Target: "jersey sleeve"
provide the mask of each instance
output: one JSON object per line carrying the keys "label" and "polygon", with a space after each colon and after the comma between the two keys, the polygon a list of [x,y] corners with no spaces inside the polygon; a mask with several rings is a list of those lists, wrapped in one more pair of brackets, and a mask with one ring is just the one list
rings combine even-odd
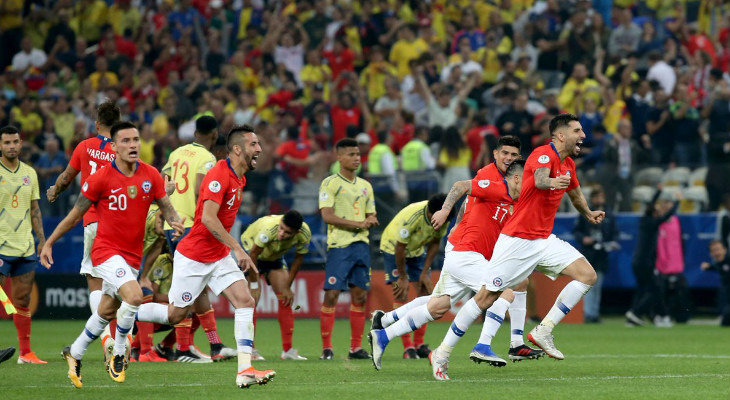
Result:
{"label": "jersey sleeve", "polygon": [[36,171],[32,169],[33,179],[32,178],[33,185],[31,195],[31,200],[38,200],[40,199],[39,188],[39,182],[38,177]]}
{"label": "jersey sleeve", "polygon": [[503,181],[484,179],[479,179],[483,177],[476,176],[472,181],[470,195],[485,201],[498,201],[504,197],[505,189]]}
{"label": "jersey sleeve", "polygon": [[262,225],[260,229],[256,232],[253,238],[253,244],[263,249],[270,241],[271,239],[269,235],[270,227]]}
{"label": "jersey sleeve", "polygon": [[153,168],[150,168],[151,174],[150,172],[152,183],[153,195],[155,200],[158,200],[166,196],[165,185],[161,175],[158,171]]}
{"label": "jersey sleeve", "polygon": [[407,219],[403,224],[398,230],[396,235],[396,239],[398,243],[408,244],[411,236],[416,230],[418,222],[418,218],[408,218],[413,221],[409,223]]}
{"label": "jersey sleeve", "polygon": [[77,146],[76,147],[73,152],[70,160],[69,163],[70,166],[78,171],[82,170],[81,169],[81,156],[83,153],[83,147],[85,147],[81,144]]}
{"label": "jersey sleeve", "polygon": [[86,181],[83,185],[81,191],[83,195],[93,203],[95,203],[99,201],[101,197],[103,188],[102,187],[103,181],[101,177],[102,174],[92,174]]}
{"label": "jersey sleeve", "polygon": [[368,189],[368,196],[366,204],[366,214],[374,214],[376,211],[374,193],[372,187],[369,183],[367,183]]}
{"label": "jersey sleeve", "polygon": [[319,209],[330,207],[334,207],[335,201],[335,190],[331,184],[332,180],[330,179],[325,179],[322,183],[320,187],[319,200]]}
{"label": "jersey sleeve", "polygon": [[215,165],[216,159],[215,161],[215,156],[211,154],[206,154],[201,161],[201,162],[196,172],[198,174],[206,175],[209,170]]}
{"label": "jersey sleeve", "polygon": [[208,200],[212,200],[220,205],[223,204],[223,198],[227,189],[218,170],[212,170],[210,178],[203,182],[200,189],[199,198],[203,201]]}
{"label": "jersey sleeve", "polygon": [[296,254],[307,254],[311,238],[311,232],[307,224],[303,223],[302,227],[298,235],[299,237],[296,246]]}

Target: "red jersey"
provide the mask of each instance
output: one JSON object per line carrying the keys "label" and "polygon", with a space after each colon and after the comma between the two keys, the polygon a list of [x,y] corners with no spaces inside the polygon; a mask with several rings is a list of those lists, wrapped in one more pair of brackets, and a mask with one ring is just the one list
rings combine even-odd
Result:
{"label": "red jersey", "polygon": [[478,179],[484,177],[478,175],[472,182],[472,193],[473,201],[470,205],[472,216],[467,221],[460,224],[459,228],[462,232],[460,240],[454,247],[454,251],[471,251],[481,253],[488,261],[492,256],[493,250],[502,228],[511,215],[513,200],[509,193],[509,188],[505,178],[499,173],[496,179]]}
{"label": "red jersey", "polygon": [[495,161],[481,168],[477,173],[472,182],[471,194],[467,196],[464,212],[460,224],[449,234],[448,241],[453,245],[459,244],[464,233],[465,226],[472,209],[477,199],[477,195],[484,195],[485,192],[482,189],[478,184],[478,182],[483,180],[498,181],[504,179],[504,176],[497,166]]}
{"label": "red jersey", "polygon": [[[116,155],[111,146],[111,139],[101,135],[83,140],[73,151],[69,165],[81,173],[80,179],[82,187],[89,177],[114,160]],[[96,205],[92,205],[85,214],[83,218],[83,225],[85,226],[91,223],[97,222],[97,218]]]}
{"label": "red jersey", "polygon": [[346,138],[346,130],[348,125],[360,126],[360,121],[361,112],[358,107],[354,106],[348,109],[344,109],[337,106],[331,107],[332,131],[332,144],[336,144],[341,139]]}
{"label": "red jersey", "polygon": [[97,234],[91,250],[91,258],[94,266],[99,265],[114,255],[121,255],[132,268],[139,269],[142,257],[146,222],[150,204],[166,195],[163,180],[158,170],[143,162],[138,162],[134,174],[130,177],[123,174],[117,167],[114,161],[110,166],[102,169],[90,177],[82,186],[82,194],[97,206],[98,222]]}
{"label": "red jersey", "polygon": [[[538,147],[531,153],[526,162],[520,199],[515,208],[514,215],[505,226],[502,232],[507,235],[527,239],[547,238],[551,234],[557,209],[564,193],[579,186],[576,174],[575,162],[569,156],[561,162],[559,155],[554,145],[550,144]],[[549,178],[553,178],[567,174],[571,179],[569,187],[561,190],[555,189],[542,190],[535,187],[534,172],[539,168],[550,168]]]}
{"label": "red jersey", "polygon": [[[294,159],[305,160],[307,159],[311,151],[311,146],[309,140],[305,139],[300,139],[296,140],[287,140],[279,145],[276,150],[276,155],[282,159],[287,155]],[[309,168],[308,166],[297,166],[288,164],[282,160],[281,165],[283,170],[287,171],[288,175],[293,182],[298,182],[299,179],[306,178]]]}
{"label": "red jersey", "polygon": [[207,200],[211,200],[220,205],[217,216],[226,230],[230,232],[240,207],[242,191],[246,183],[245,175],[239,179],[230,165],[230,159],[218,161],[214,167],[209,170],[201,184],[195,214],[194,223],[188,235],[183,238],[177,246],[177,250],[186,257],[199,262],[208,263],[217,261],[230,254],[230,249],[220,241],[216,239],[202,222],[203,203]]}

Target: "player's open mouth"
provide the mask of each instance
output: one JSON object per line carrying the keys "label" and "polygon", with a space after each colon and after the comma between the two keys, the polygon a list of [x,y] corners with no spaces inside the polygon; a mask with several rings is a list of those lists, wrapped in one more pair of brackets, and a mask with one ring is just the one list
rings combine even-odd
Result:
{"label": "player's open mouth", "polygon": [[257,161],[258,155],[254,155],[251,160],[251,164],[255,166],[257,163]]}
{"label": "player's open mouth", "polygon": [[580,140],[576,142],[575,150],[576,154],[580,153],[581,147],[584,141]]}
{"label": "player's open mouth", "polygon": [[129,156],[132,157],[136,157],[138,154],[138,152],[136,151],[130,151]]}

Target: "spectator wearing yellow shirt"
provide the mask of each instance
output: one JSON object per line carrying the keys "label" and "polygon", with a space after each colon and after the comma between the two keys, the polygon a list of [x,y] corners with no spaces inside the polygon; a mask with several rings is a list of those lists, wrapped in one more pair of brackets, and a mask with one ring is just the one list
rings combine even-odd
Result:
{"label": "spectator wearing yellow shirt", "polygon": [[24,2],[23,0],[2,0],[0,3],[0,39],[3,47],[0,53],[0,70],[4,71],[6,66],[10,64],[14,55],[21,50],[20,44],[23,33],[23,19],[22,15]]}
{"label": "spectator wearing yellow shirt", "polygon": [[400,80],[410,73],[409,61],[418,57],[429,49],[428,45],[422,38],[416,38],[413,28],[407,25],[400,28],[398,33],[399,39],[393,46],[390,53],[389,60],[396,65],[397,76]]}
{"label": "spectator wearing yellow shirt", "polygon": [[455,182],[463,180],[469,180],[472,176],[469,168],[472,154],[458,130],[455,126],[449,126],[445,131],[441,139],[440,149],[437,164],[438,167],[444,169],[444,174],[441,187],[441,192],[447,192]]}
{"label": "spectator wearing yellow shirt", "polygon": [[53,121],[55,131],[62,140],[62,146],[64,149],[68,149],[71,143],[71,141],[74,135],[74,127],[75,117],[69,107],[68,97],[64,96],[58,96],[55,101],[52,108],[48,114]]}
{"label": "spectator wearing yellow shirt", "polygon": [[329,87],[329,82],[332,78],[332,72],[329,66],[322,63],[321,56],[319,50],[316,49],[307,51],[307,62],[302,69],[300,75],[300,81],[304,86],[304,103],[307,104],[311,101],[312,97],[311,93],[314,85],[319,83],[324,86],[325,101],[328,101]]}
{"label": "spectator wearing yellow shirt", "polygon": [[373,102],[384,95],[386,91],[385,82],[388,77],[395,77],[397,73],[396,67],[384,60],[384,53],[382,47],[378,46],[373,46],[370,51],[370,63],[360,72],[360,85],[366,89],[369,101]]}
{"label": "spectator wearing yellow shirt", "polygon": [[156,144],[156,140],[155,135],[150,124],[143,124],[141,128],[140,137],[140,143],[139,158],[144,162],[149,164],[153,164],[154,160],[154,148]]}
{"label": "spectator wearing yellow shirt", "polygon": [[108,18],[116,35],[123,36],[126,29],[129,29],[132,33],[131,37],[136,37],[142,20],[139,10],[135,7],[131,7],[130,0],[115,0],[114,4],[108,9]]}
{"label": "spectator wearing yellow shirt", "polygon": [[558,98],[559,107],[569,113],[577,113],[584,98],[588,97],[592,97],[598,106],[601,102],[601,97],[600,86],[597,81],[589,78],[586,65],[582,63],[578,63],[574,65],[572,75],[566,82],[562,88]]}
{"label": "spectator wearing yellow shirt", "polygon": [[108,71],[108,63],[105,57],[98,57],[95,63],[95,67],[96,71],[89,75],[89,80],[94,90],[97,90],[99,87],[99,82],[102,77],[105,78],[109,86],[114,86],[118,84],[119,80],[117,76],[114,72]]}
{"label": "spectator wearing yellow shirt", "polygon": [[19,106],[16,106],[11,109],[10,116],[10,123],[19,127],[23,135],[24,139],[29,141],[38,134],[40,133],[43,127],[43,121],[39,114],[34,111],[36,104],[35,100],[29,97],[23,97]]}
{"label": "spectator wearing yellow shirt", "polygon": [[624,117],[626,110],[626,104],[624,100],[617,97],[615,88],[611,86],[605,86],[603,89],[603,113],[604,117],[603,124],[607,131],[612,134],[617,133],[620,120]]}
{"label": "spectator wearing yellow shirt", "polygon": [[77,35],[81,36],[87,40],[93,42],[98,41],[101,35],[101,27],[108,23],[108,9],[106,3],[101,0],[82,0],[76,4],[72,15],[74,15],[71,21],[71,26]]}

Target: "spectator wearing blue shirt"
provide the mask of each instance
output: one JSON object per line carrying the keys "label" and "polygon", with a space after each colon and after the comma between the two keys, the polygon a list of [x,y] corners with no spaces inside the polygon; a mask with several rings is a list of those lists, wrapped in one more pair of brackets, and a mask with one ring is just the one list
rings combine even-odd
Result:
{"label": "spectator wearing blue shirt", "polygon": [[195,25],[197,21],[199,23],[202,16],[195,8],[191,6],[191,0],[181,0],[178,10],[171,12],[168,16],[168,20],[174,40],[179,40],[182,35],[189,32],[191,37],[195,37]]}
{"label": "spectator wearing blue shirt", "polygon": [[466,37],[469,39],[472,51],[476,51],[480,48],[486,46],[485,33],[477,27],[474,14],[466,11],[463,15],[461,20],[463,29],[459,31],[455,34],[451,43],[451,54],[459,53],[459,43],[462,37]]}
{"label": "spectator wearing blue shirt", "polygon": [[[60,142],[55,138],[51,137],[44,140],[44,151],[34,165],[39,177],[41,192],[44,193],[46,189],[56,182],[57,178],[64,169],[67,163],[64,153],[60,151]],[[42,195],[40,207],[41,206],[43,215],[50,216],[63,216],[69,208],[69,195],[72,191],[64,191],[54,203],[49,203],[46,197]]]}

